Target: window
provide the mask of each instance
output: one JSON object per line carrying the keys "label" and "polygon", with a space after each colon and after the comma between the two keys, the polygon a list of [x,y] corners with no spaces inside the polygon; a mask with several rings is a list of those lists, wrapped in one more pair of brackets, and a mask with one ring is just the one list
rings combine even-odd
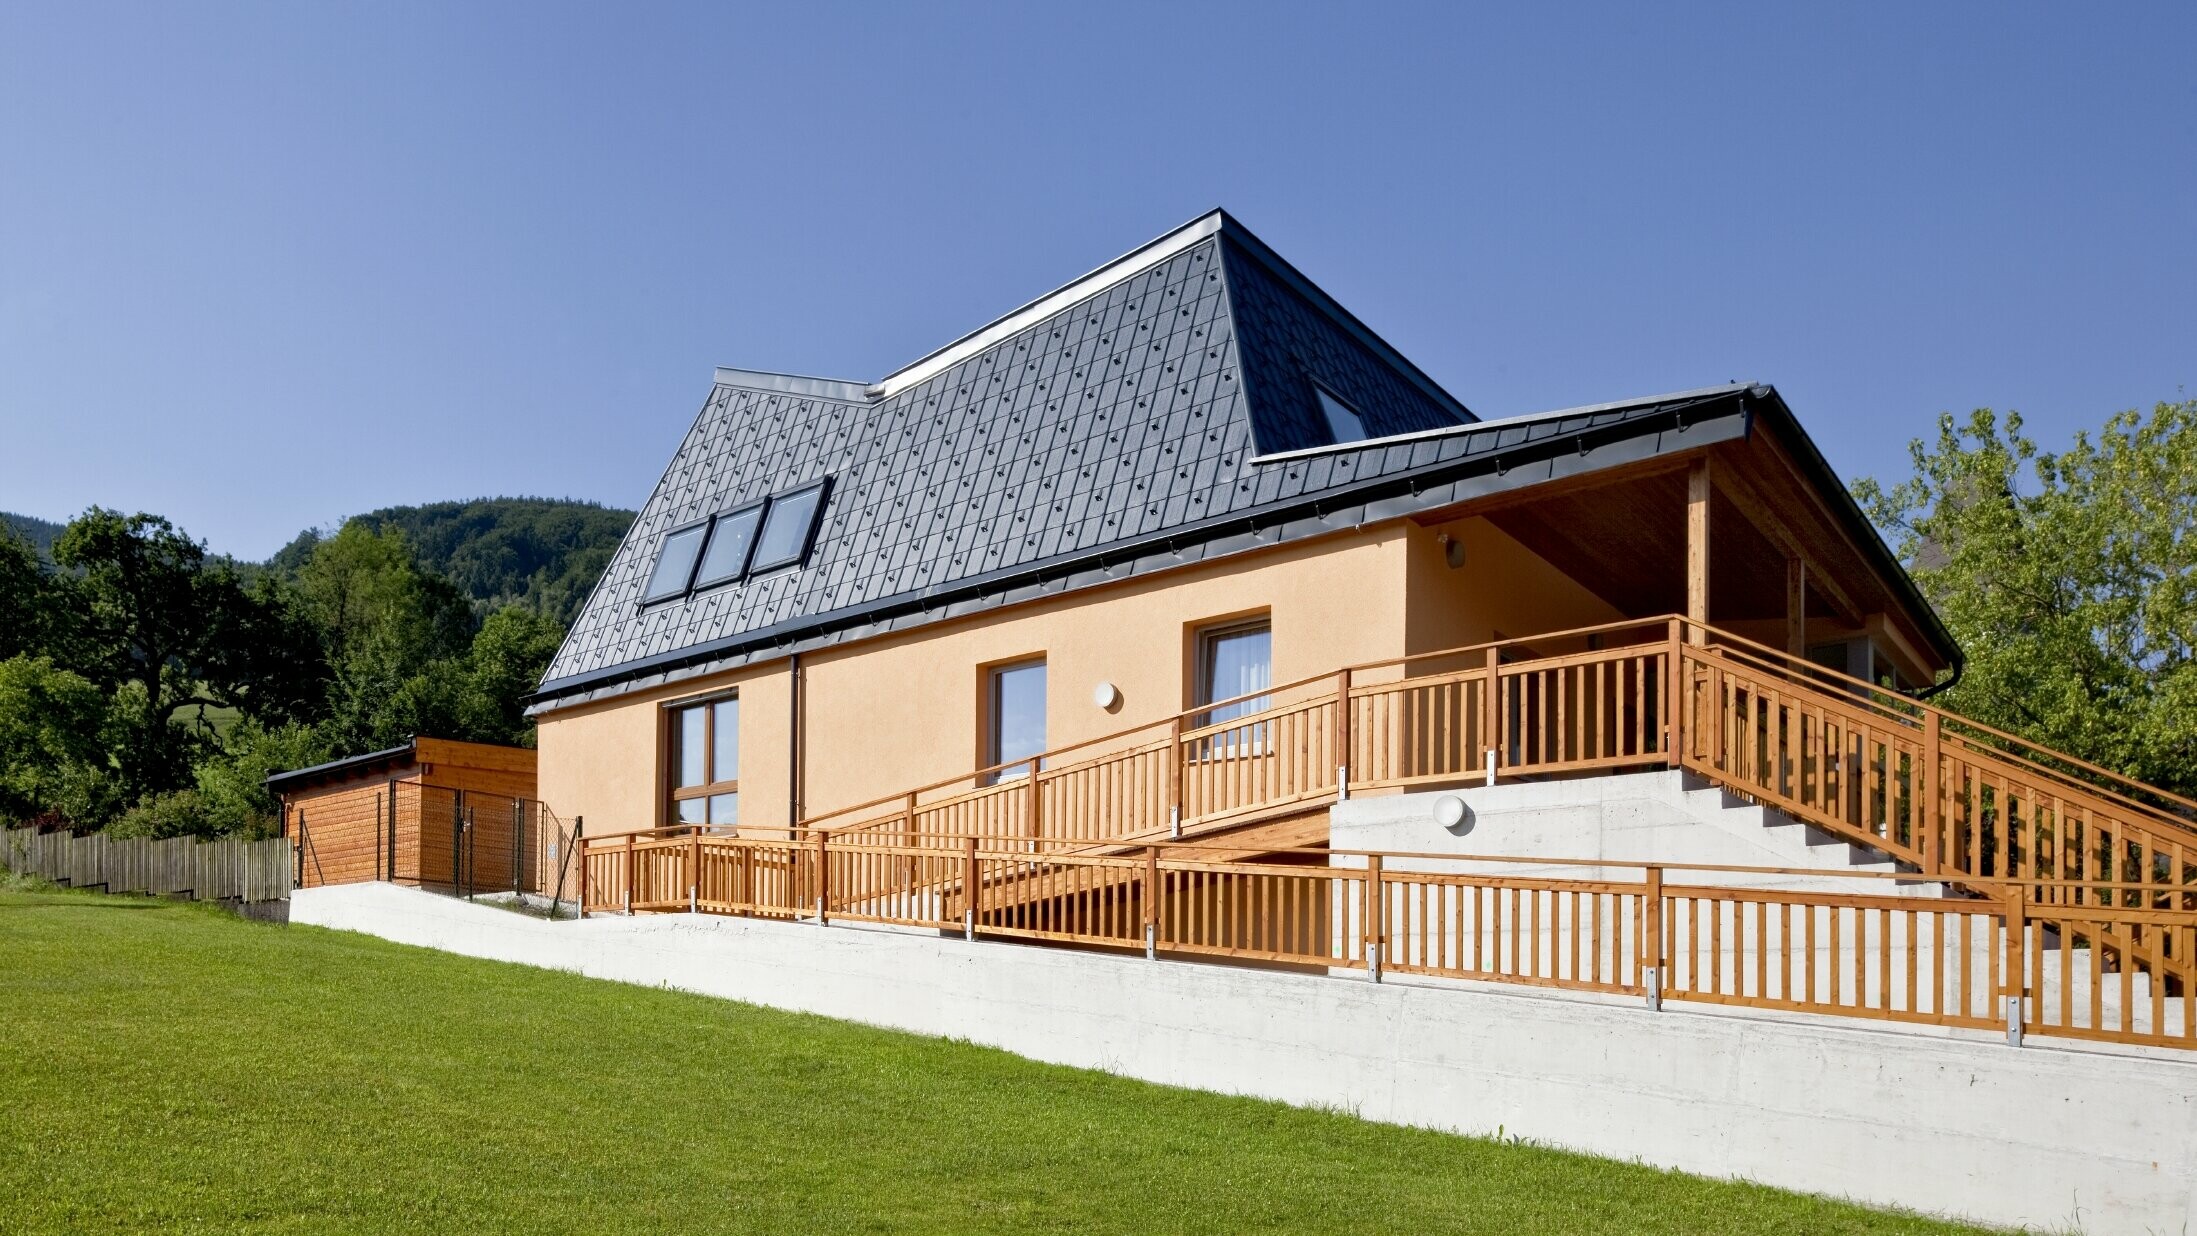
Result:
{"label": "window", "polygon": [[764,507],[759,503],[721,516],[716,519],[693,586],[697,590],[712,587],[739,579],[746,572]]}
{"label": "window", "polygon": [[[987,764],[996,766],[1031,760],[1046,749],[1046,664],[1042,659],[992,668],[989,672]],[[1025,762],[1018,767],[999,771],[996,780],[1028,775],[1032,764]]]}
{"label": "window", "polygon": [[774,498],[770,501],[750,570],[756,572],[799,563],[806,555],[813,540],[814,532],[826,495],[827,483],[820,483]]}
{"label": "window", "polygon": [[1223,702],[1207,710],[1200,724],[1216,724],[1265,710],[1270,705],[1264,692],[1271,684],[1271,635],[1268,620],[1263,619],[1209,628],[1200,632],[1197,641],[1197,706]]}
{"label": "window", "polygon": [[670,748],[668,763],[672,819],[666,823],[706,825],[718,829],[732,829],[738,824],[739,704],[737,696],[675,707],[669,719]]}
{"label": "window", "polygon": [[1313,390],[1334,442],[1338,443],[1363,440],[1367,437],[1362,419],[1355,409],[1318,383],[1313,382]]}
{"label": "window", "polygon": [[708,526],[705,522],[677,529],[666,535],[643,597],[644,604],[683,596],[689,587],[703,539]]}

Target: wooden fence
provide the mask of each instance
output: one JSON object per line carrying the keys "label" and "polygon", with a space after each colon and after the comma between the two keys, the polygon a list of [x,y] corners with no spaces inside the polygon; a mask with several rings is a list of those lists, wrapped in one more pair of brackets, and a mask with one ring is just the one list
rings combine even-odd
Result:
{"label": "wooden fence", "polygon": [[[1825,872],[1310,850],[1280,851],[1259,862],[1232,861],[1214,844],[1156,843],[1133,855],[1041,855],[969,835],[956,846],[881,843],[865,835],[748,839],[677,828],[584,840],[579,894],[588,913],[692,912],[885,924],[1161,955],[1218,957],[1347,972],[1498,982],[1897,1022],[2187,1048],[2197,1047],[2197,986],[2132,954],[2119,942],[2141,937],[2180,957],[2197,948],[2197,910],[2101,904],[2096,884],[1991,881],[1967,895],[1903,895],[1895,877],[1855,873],[1851,893],[1671,882],[1672,872],[1778,874],[1823,881]],[[1639,879],[1548,878],[1549,865],[1640,871]]]}
{"label": "wooden fence", "polygon": [[262,902],[288,899],[292,886],[292,852],[290,843],[281,837],[258,841],[130,838],[111,838],[102,833],[83,835],[23,829],[0,831],[0,867],[77,887],[99,887],[114,893],[130,892],[189,897],[196,900]]}

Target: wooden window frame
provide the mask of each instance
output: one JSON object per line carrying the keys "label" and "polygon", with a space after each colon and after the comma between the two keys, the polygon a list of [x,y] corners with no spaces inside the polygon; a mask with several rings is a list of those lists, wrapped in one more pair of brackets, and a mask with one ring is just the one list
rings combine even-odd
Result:
{"label": "wooden window frame", "polygon": [[[659,818],[663,827],[694,826],[694,822],[678,820],[678,803],[692,800],[704,800],[704,828],[737,829],[739,825],[712,825],[707,822],[706,799],[718,795],[739,793],[740,783],[737,771],[731,780],[709,780],[716,775],[716,721],[719,705],[729,702],[737,703],[740,697],[736,690],[712,695],[669,702],[662,707],[659,782],[662,792]],[[682,787],[675,785],[681,749],[680,717],[693,707],[703,709],[703,734],[702,739],[705,781],[698,785]]]}
{"label": "wooden window frame", "polygon": [[1037,755],[1017,762],[1015,771],[1000,770],[987,774],[986,781],[992,784],[1024,778],[1045,768],[1042,755],[1050,741],[1050,677],[1048,656],[1042,652],[984,664],[979,667],[982,714],[980,721],[979,738],[982,766],[989,768],[1000,764],[1000,708],[999,693],[1001,677],[1006,672],[1040,666],[1046,670],[1045,739]]}
{"label": "wooden window frame", "polygon": [[[1272,708],[1273,664],[1273,624],[1271,611],[1258,611],[1192,625],[1189,639],[1191,700],[1190,711],[1197,723],[1187,728],[1200,729],[1236,721]],[[1208,649],[1217,638],[1261,629],[1267,633],[1269,655],[1266,706],[1217,722],[1212,714],[1216,697],[1210,675]],[[1248,722],[1241,726],[1229,739],[1208,742],[1206,755],[1197,762],[1265,757],[1272,754],[1270,743],[1272,731],[1268,723]]]}
{"label": "wooden window frame", "polygon": [[1194,625],[1191,636],[1191,686],[1190,710],[1205,715],[1214,705],[1215,696],[1210,675],[1208,649],[1217,638],[1263,629],[1267,632],[1269,642],[1268,691],[1271,695],[1273,672],[1273,627],[1271,613],[1263,611]]}

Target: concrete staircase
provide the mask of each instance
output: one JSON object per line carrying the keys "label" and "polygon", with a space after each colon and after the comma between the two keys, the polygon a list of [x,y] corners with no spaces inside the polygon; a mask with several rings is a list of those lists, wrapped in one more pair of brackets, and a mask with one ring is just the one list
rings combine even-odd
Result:
{"label": "concrete staircase", "polygon": [[[1861,882],[1836,876],[1898,871],[1891,859],[1777,811],[1747,802],[1688,772],[1653,771],[1358,798],[1336,804],[1329,813],[1333,848],[1503,858],[1567,858],[1583,862],[1545,867],[1550,877],[1634,879],[1638,871],[1618,864],[1655,862],[1668,867],[1667,881],[1942,897],[1944,885],[1923,879]],[[1825,878],[1683,870],[1684,863],[1821,871]],[[1447,797],[1464,801],[1465,819],[1452,829],[1437,823],[1437,804]],[[1470,861],[1443,860],[1439,869],[1475,871]]]}

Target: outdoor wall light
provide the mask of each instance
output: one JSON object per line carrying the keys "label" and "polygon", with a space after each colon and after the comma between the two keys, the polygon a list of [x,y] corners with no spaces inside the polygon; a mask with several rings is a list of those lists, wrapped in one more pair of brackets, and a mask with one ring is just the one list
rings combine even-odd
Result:
{"label": "outdoor wall light", "polygon": [[1094,706],[1102,710],[1112,712],[1121,705],[1122,694],[1116,685],[1108,681],[1102,681],[1094,687],[1092,697]]}
{"label": "outdoor wall light", "polygon": [[1465,564],[1466,552],[1462,542],[1446,533],[1438,534],[1438,543],[1443,549],[1446,564],[1451,570],[1459,569]]}
{"label": "outdoor wall light", "polygon": [[1471,813],[1465,801],[1457,795],[1443,795],[1434,802],[1432,812],[1435,822],[1444,829],[1453,833],[1461,834],[1470,830]]}

